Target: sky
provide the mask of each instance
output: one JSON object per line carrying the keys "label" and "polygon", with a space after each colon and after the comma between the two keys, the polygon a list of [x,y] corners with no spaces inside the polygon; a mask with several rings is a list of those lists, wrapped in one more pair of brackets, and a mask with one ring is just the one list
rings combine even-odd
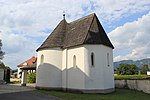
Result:
{"label": "sky", "polygon": [[9,66],[13,69],[17,69],[17,65],[32,57],[32,56],[36,56],[36,50],[53,30],[62,19],[63,11],[65,11],[67,23],[77,19],[88,15],[95,12],[100,21],[108,36],[115,48],[113,51],[114,61],[127,60],[129,59],[134,60],[142,59],[146,58],[150,58],[150,17],[150,0],[0,0],[0,38],[3,44],[2,50],[6,53],[5,54],[3,61],[5,65]]}

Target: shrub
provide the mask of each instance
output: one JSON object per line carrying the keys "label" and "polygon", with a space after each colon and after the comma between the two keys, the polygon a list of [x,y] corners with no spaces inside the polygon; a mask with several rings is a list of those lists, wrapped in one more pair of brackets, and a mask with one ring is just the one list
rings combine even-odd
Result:
{"label": "shrub", "polygon": [[27,75],[27,83],[35,83],[36,81],[36,73],[34,72]]}
{"label": "shrub", "polygon": [[147,77],[147,75],[114,75],[115,80],[129,80],[136,79],[140,80],[148,78]]}

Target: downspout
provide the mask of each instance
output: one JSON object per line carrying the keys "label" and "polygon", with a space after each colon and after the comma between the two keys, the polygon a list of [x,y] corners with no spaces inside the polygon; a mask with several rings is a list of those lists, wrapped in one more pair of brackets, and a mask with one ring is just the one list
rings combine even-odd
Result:
{"label": "downspout", "polygon": [[68,88],[68,50],[66,48],[66,92]]}

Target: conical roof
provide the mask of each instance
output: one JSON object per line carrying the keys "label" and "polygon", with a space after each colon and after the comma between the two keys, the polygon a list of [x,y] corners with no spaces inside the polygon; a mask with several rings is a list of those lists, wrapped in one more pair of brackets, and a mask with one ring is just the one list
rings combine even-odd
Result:
{"label": "conical roof", "polygon": [[62,20],[44,42],[37,50],[37,51],[41,49],[48,48],[59,47],[63,48],[67,48],[79,45],[86,44],[102,44],[112,48],[114,48],[112,44],[107,36],[107,35],[99,21],[96,15],[97,14],[92,14],[85,17],[79,19],[75,21],[68,23],[67,23],[65,19]]}

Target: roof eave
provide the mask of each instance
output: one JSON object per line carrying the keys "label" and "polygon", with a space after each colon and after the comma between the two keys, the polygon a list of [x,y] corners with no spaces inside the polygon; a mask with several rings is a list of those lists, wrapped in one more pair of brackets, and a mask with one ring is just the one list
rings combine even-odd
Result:
{"label": "roof eave", "polygon": [[45,47],[39,48],[35,51],[38,52],[40,50],[42,50],[52,48],[63,48],[63,46],[52,46],[48,47]]}

